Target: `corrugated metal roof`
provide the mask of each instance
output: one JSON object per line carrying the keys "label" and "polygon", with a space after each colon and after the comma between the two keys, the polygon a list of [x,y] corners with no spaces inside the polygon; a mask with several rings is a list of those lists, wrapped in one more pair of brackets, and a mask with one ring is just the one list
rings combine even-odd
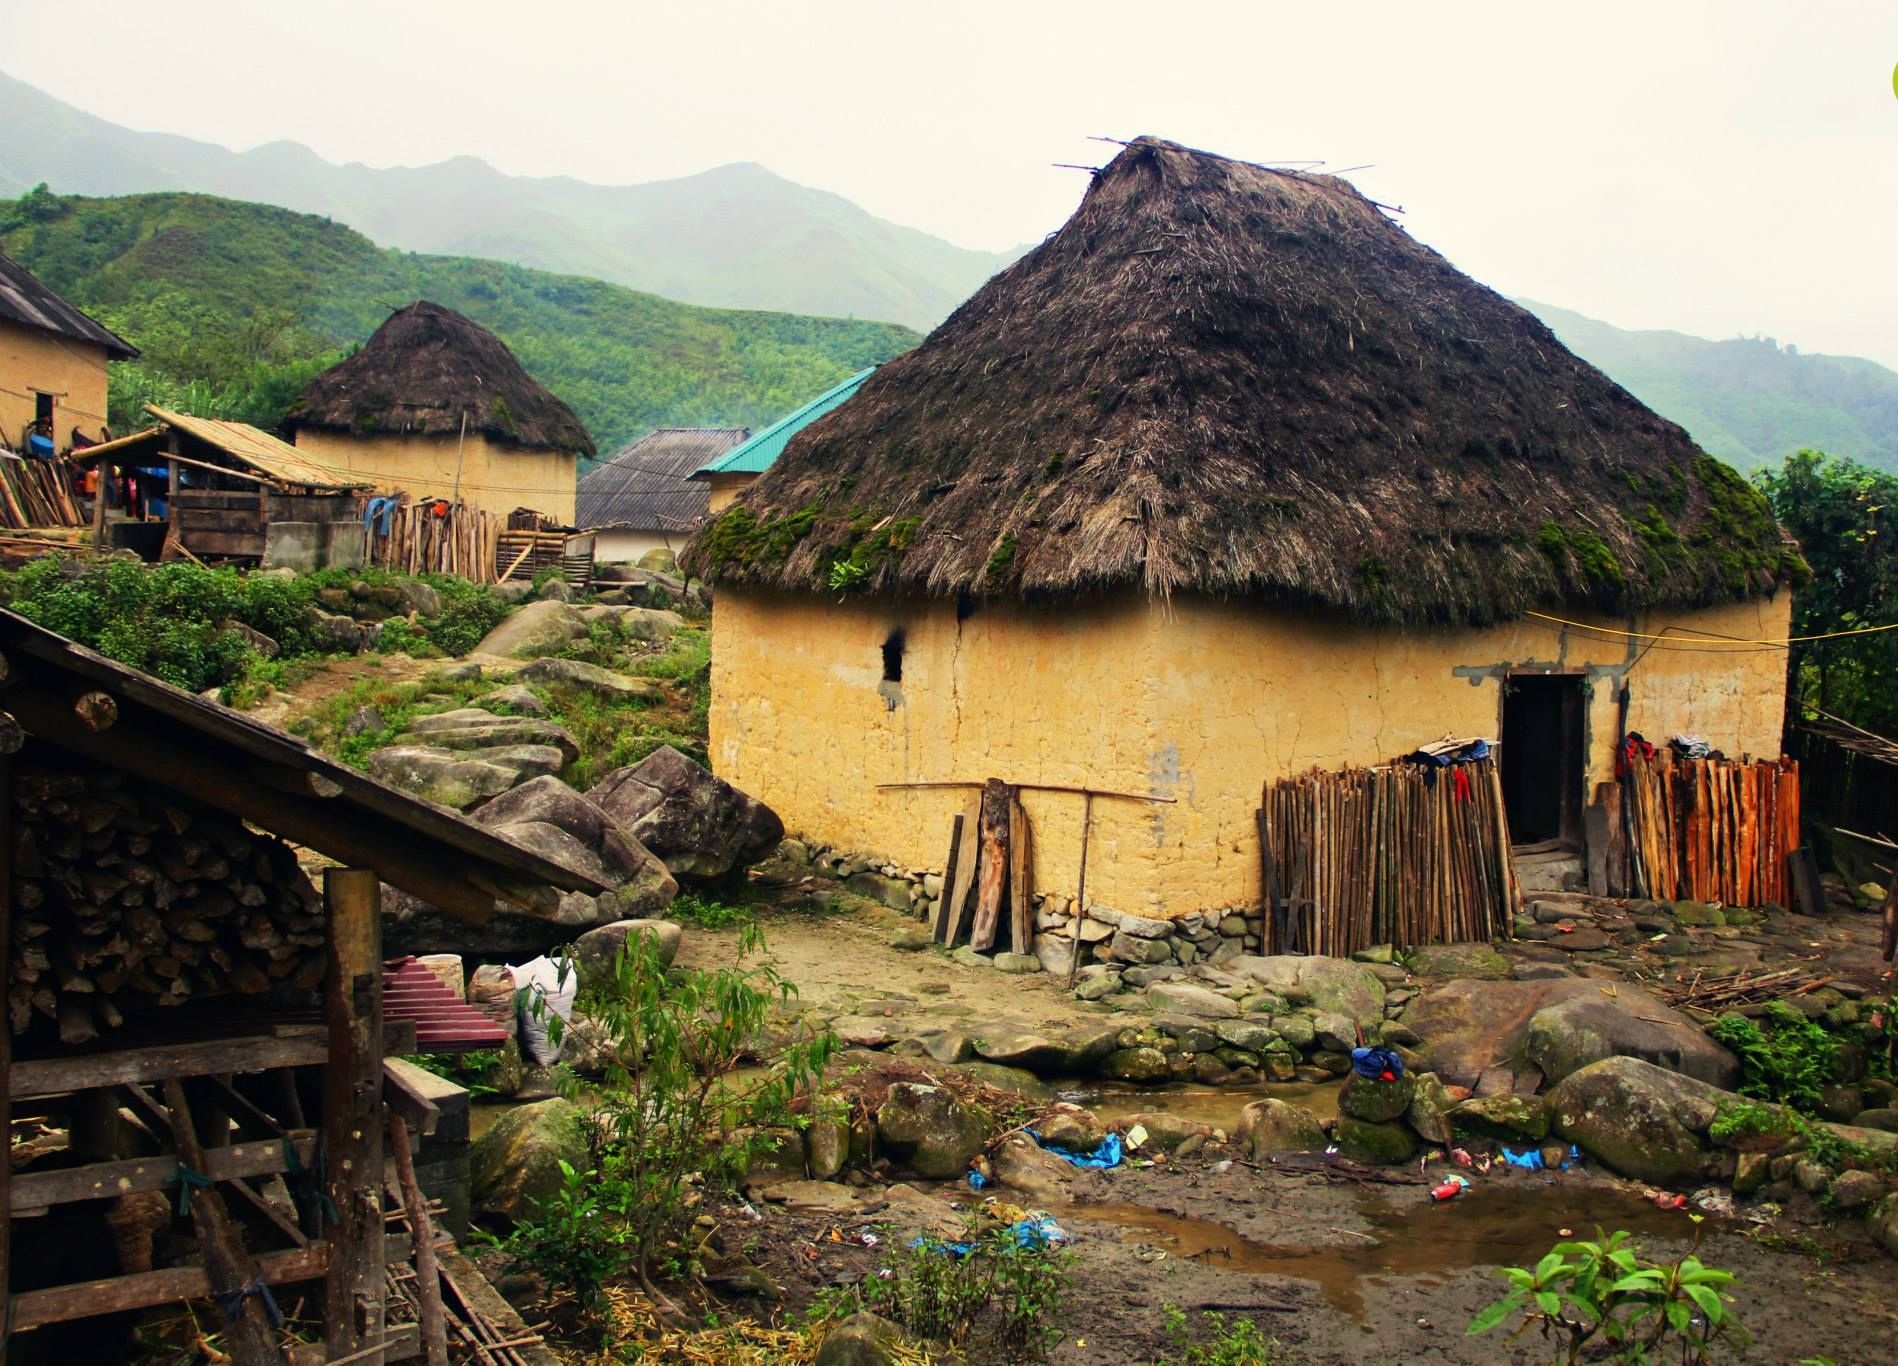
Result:
{"label": "corrugated metal roof", "polygon": [[750,431],[746,428],[660,428],[621,449],[578,481],[576,523],[581,528],[624,527],[639,530],[689,532],[707,512],[709,492],[705,484],[688,482],[693,472],[744,442]]}
{"label": "corrugated metal roof", "polygon": [[111,359],[130,359],[138,356],[138,350],[58,295],[17,263],[0,253],[0,319],[104,347]]}
{"label": "corrugated metal roof", "polygon": [[243,423],[197,417],[168,410],[148,403],[145,410],[164,424],[184,432],[212,446],[253,471],[284,484],[298,487],[343,490],[369,488],[372,483],[352,476],[259,429]]}
{"label": "corrugated metal roof", "polygon": [[817,397],[718,458],[702,466],[690,477],[700,479],[716,474],[739,473],[761,473],[772,465],[792,438],[813,422],[832,411],[850,398],[876,368],[872,367],[858,373]]}

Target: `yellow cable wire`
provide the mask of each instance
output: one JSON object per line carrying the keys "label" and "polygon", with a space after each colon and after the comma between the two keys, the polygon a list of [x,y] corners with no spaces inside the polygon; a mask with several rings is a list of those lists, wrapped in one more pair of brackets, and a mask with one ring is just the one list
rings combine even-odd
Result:
{"label": "yellow cable wire", "polygon": [[[1702,632],[1695,632],[1692,638],[1699,642],[1716,645],[1788,646],[1794,644],[1898,630],[1898,623],[1881,625],[1812,635],[1773,639],[1752,639],[1728,637]],[[1634,632],[1574,621],[1535,611],[1527,611],[1525,615],[1566,626],[1629,638],[1649,640],[1680,639],[1678,633],[1696,631],[1691,627],[1673,628],[1675,635]]]}

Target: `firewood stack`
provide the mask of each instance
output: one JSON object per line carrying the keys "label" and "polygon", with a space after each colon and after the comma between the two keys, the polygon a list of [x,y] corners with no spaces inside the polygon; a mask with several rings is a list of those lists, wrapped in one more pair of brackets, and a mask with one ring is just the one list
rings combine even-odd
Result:
{"label": "firewood stack", "polygon": [[325,968],[322,901],[287,845],[223,815],[104,770],[21,762],[13,775],[14,902],[8,1002],[13,1033],[26,1033],[39,1015],[54,1020],[62,1043],[82,1044],[140,1011],[228,993],[260,994],[279,986],[307,989],[320,985]]}

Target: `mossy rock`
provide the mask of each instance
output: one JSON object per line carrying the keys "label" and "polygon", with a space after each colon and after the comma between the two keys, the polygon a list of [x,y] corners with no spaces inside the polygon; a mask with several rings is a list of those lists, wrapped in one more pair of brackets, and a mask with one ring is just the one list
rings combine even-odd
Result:
{"label": "mossy rock", "polygon": [[1346,1115],[1340,1117],[1334,1128],[1332,1137],[1343,1154],[1356,1160],[1375,1165],[1394,1165],[1407,1161],[1416,1151],[1416,1139],[1408,1126],[1400,1122],[1373,1123]]}
{"label": "mossy rock", "polygon": [[1525,1097],[1511,1094],[1474,1097],[1455,1106],[1449,1117],[1456,1132],[1507,1141],[1531,1141],[1539,1143],[1548,1136],[1551,1122],[1546,1102],[1539,1097]]}

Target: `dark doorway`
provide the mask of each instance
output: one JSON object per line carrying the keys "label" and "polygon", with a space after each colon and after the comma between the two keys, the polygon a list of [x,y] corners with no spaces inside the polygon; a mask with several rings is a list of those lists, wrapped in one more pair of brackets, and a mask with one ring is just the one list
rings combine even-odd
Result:
{"label": "dark doorway", "polygon": [[1584,770],[1584,678],[1576,674],[1513,675],[1506,679],[1501,727],[1501,757],[1503,792],[1511,840],[1517,845],[1556,840],[1580,841]]}

